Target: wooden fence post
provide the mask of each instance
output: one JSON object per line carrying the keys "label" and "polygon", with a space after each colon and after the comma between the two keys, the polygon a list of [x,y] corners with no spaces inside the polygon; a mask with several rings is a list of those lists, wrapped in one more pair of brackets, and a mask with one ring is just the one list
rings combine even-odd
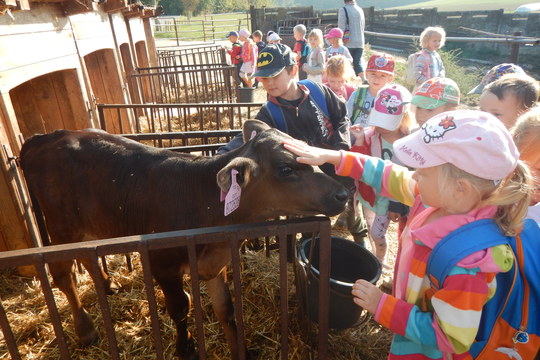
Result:
{"label": "wooden fence post", "polygon": [[179,46],[178,30],[176,20],[176,18],[173,18],[173,23],[175,31],[177,46]]}
{"label": "wooden fence post", "polygon": [[[520,44],[518,43],[512,43],[511,47],[510,60],[511,63],[518,64],[519,50]],[[519,31],[513,33],[514,36],[521,36],[521,32]]]}

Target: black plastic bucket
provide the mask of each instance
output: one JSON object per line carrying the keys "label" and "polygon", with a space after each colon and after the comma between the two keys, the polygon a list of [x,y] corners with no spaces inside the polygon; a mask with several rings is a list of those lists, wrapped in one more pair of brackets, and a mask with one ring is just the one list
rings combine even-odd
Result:
{"label": "black plastic bucket", "polygon": [[242,88],[237,88],[238,92],[237,102],[240,103],[253,103],[254,101],[254,92],[255,88],[253,87],[246,87],[244,88],[240,87]]}
{"label": "black plastic bucket", "polygon": [[[375,284],[381,275],[381,265],[377,258],[368,250],[355,242],[338,237],[331,237],[331,246],[330,292],[329,299],[329,327],[336,329],[344,329],[353,327],[360,322],[363,309],[354,303],[351,292],[353,283],[360,278]],[[312,239],[306,239],[300,245],[297,255],[297,292],[311,320],[317,322],[318,318],[319,265],[319,238],[316,238],[309,270],[308,263],[311,247]]]}

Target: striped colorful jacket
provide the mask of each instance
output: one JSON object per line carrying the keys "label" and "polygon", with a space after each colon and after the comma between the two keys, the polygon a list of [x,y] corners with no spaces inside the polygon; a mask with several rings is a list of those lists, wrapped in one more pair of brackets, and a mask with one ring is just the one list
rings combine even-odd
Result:
{"label": "striped colorful jacket", "polygon": [[[430,359],[472,359],[468,351],[475,338],[480,322],[482,307],[495,293],[496,286],[495,273],[509,271],[513,263],[513,257],[510,249],[505,244],[472,254],[459,262],[453,269],[440,290],[436,291],[431,289],[426,274],[426,264],[431,251],[438,241],[452,231],[472,221],[493,217],[497,207],[488,206],[465,214],[445,216],[427,224],[425,222],[429,215],[438,209],[429,208],[416,212],[416,216],[411,219],[400,240],[400,249],[394,271],[394,284],[393,295],[384,294],[379,303],[375,316],[377,321],[395,333],[388,359],[425,360]],[[336,174],[351,177],[367,183],[383,195],[397,200],[409,206],[418,205],[420,198],[412,176],[413,172],[403,167],[375,158],[356,153],[341,151],[341,161],[336,170]]]}

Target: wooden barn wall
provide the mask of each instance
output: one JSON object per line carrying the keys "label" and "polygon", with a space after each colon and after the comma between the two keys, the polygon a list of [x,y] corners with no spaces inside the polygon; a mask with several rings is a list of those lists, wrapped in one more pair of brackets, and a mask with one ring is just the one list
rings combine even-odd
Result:
{"label": "wooden barn wall", "polygon": [[[123,56],[134,62],[136,57],[134,42],[147,40],[148,29],[144,28],[148,20],[134,19],[126,21],[120,12],[110,15],[95,6],[97,10],[65,17],[58,4],[52,3],[32,3],[31,10],[12,12],[13,17],[0,15],[0,141],[12,155],[18,156],[20,149],[19,136],[26,137],[36,132],[47,132],[59,128],[78,128],[99,127],[94,95],[93,82],[97,76],[113,76],[110,82],[119,88],[111,97],[113,103],[129,103],[129,91],[123,80],[122,57],[118,49],[121,44],[128,44],[130,54]],[[0,251],[30,247],[33,243],[29,233],[29,225],[23,216],[25,211],[12,174],[2,149],[0,169]],[[101,97],[107,93],[102,87],[99,91]],[[103,80],[94,83],[103,85]],[[96,70],[102,64],[104,68]]]}

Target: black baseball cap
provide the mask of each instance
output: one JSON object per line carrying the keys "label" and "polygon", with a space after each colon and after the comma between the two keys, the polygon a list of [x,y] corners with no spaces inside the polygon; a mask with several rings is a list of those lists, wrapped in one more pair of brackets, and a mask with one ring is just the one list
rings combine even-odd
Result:
{"label": "black baseball cap", "polygon": [[226,36],[228,39],[231,35],[232,36],[238,37],[239,36],[238,32],[234,31],[229,32]]}
{"label": "black baseball cap", "polygon": [[258,56],[257,63],[257,69],[253,76],[256,77],[268,78],[277,76],[286,66],[295,65],[297,64],[296,59],[296,55],[286,44],[271,44],[262,49]]}

